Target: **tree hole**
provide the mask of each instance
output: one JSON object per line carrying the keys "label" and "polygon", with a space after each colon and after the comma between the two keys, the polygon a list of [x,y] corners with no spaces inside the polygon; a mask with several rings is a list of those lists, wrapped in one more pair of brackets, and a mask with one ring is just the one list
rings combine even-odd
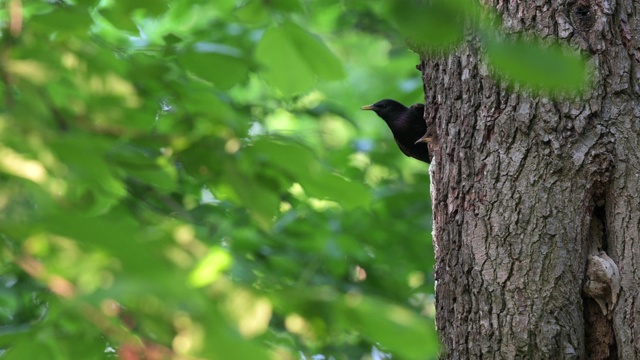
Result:
{"label": "tree hole", "polygon": [[573,9],[571,13],[571,17],[574,27],[582,31],[587,31],[591,29],[595,23],[595,15],[590,3],[584,1],[580,1],[572,5]]}

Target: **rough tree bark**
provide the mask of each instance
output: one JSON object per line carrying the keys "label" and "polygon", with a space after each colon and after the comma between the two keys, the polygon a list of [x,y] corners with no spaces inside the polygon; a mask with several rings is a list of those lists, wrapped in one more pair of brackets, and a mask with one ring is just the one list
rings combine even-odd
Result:
{"label": "rough tree bark", "polygon": [[[504,31],[529,33],[570,43],[588,54],[594,70],[592,89],[579,99],[554,100],[500,84],[487,67],[477,41],[471,38],[453,54],[439,58],[423,58],[420,67],[425,85],[427,126],[436,126],[438,141],[431,148],[434,158],[431,165],[434,229],[437,323],[443,346],[443,359],[640,359],[640,191],[640,3],[635,0],[564,0],[510,1],[494,0],[485,5],[495,7],[502,14]],[[599,279],[603,272],[610,274]]]}

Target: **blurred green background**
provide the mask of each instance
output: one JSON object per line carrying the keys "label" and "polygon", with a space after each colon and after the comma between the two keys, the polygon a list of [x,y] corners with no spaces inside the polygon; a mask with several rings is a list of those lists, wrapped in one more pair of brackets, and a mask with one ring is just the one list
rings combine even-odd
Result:
{"label": "blurred green background", "polygon": [[0,247],[0,359],[379,359],[435,359],[438,347],[434,326],[431,226],[428,165],[403,156],[383,121],[359,106],[392,97],[408,105],[423,101],[418,55],[410,51],[394,24],[388,3],[317,0],[224,1],[105,0],[45,1],[6,0],[0,2]]}

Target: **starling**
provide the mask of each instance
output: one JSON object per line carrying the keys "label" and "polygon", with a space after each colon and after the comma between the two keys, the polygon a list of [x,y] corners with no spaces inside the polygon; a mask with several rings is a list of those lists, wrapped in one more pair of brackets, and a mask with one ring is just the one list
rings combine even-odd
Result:
{"label": "starling", "polygon": [[427,144],[434,138],[427,130],[426,124],[423,117],[424,111],[424,104],[415,104],[407,108],[406,106],[394,100],[388,99],[384,99],[373,104],[360,107],[363,110],[372,110],[387,123],[393,134],[395,141],[402,152],[406,155],[430,164],[430,156]]}

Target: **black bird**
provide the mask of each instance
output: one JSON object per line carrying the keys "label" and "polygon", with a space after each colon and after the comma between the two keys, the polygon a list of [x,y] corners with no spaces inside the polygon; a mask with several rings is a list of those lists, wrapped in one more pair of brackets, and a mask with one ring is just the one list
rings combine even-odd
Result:
{"label": "black bird", "polygon": [[431,159],[428,148],[427,143],[433,140],[433,136],[427,130],[426,124],[423,116],[424,112],[424,104],[414,104],[408,108],[395,100],[385,99],[370,105],[361,106],[361,110],[372,110],[387,123],[392,132],[397,145],[404,154],[429,164]]}

